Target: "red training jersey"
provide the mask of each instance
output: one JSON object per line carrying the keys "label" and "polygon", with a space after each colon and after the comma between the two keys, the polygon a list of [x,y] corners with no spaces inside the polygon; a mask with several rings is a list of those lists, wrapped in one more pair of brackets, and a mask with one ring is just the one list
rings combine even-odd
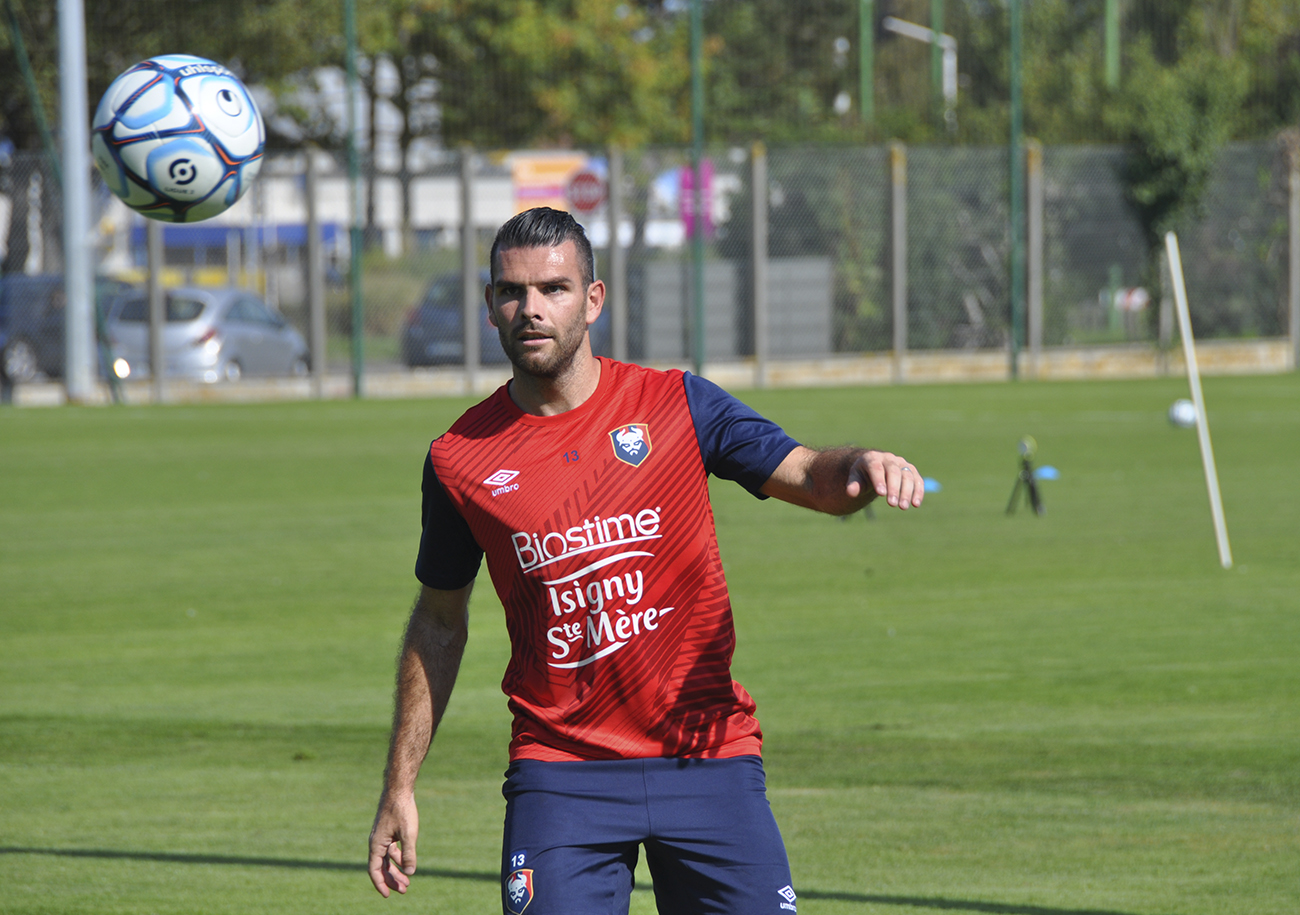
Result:
{"label": "red training jersey", "polygon": [[707,382],[679,371],[661,372],[602,359],[598,389],[575,410],[548,417],[526,414],[513,403],[505,386],[466,413],[432,445],[426,466],[425,527],[417,573],[431,587],[460,587],[474,576],[464,571],[485,552],[494,586],[504,606],[512,653],[502,685],[514,717],[510,757],[556,761],[657,757],[730,757],[760,753],[761,733],[753,699],[729,674],[735,640],[731,608],[717,544],[707,485],[708,471],[739,480],[755,493],[796,443],[774,425]]}

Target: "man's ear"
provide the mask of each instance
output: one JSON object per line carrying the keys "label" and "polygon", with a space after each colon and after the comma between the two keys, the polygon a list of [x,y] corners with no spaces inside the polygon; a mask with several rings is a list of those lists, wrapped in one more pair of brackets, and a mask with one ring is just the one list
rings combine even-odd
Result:
{"label": "man's ear", "polygon": [[595,280],[587,287],[586,298],[586,322],[589,326],[595,323],[602,312],[606,293],[606,288],[602,280]]}

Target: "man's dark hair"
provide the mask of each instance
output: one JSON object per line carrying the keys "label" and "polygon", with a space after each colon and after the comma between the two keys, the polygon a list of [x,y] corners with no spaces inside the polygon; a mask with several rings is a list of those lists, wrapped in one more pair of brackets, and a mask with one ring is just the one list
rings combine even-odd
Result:
{"label": "man's dark hair", "polygon": [[591,245],[581,225],[567,212],[547,207],[537,207],[519,213],[502,225],[496,234],[490,253],[490,264],[492,280],[495,284],[498,251],[519,248],[554,247],[572,240],[577,251],[581,278],[584,288],[591,285],[595,277],[594,258]]}

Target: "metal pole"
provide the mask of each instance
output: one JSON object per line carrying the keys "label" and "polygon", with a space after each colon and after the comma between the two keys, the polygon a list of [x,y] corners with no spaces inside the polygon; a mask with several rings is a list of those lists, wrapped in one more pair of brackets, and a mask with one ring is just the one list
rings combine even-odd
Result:
{"label": "metal pole", "polygon": [[1024,245],[1024,165],[1022,153],[1022,29],[1022,0],[1010,0],[1010,118],[1009,167],[1010,176],[1009,211],[1011,234],[1010,271],[1010,376],[1014,379],[1018,377],[1018,362],[1023,339],[1025,250]]}
{"label": "metal pole", "polygon": [[240,231],[233,227],[227,229],[226,238],[227,282],[230,286],[241,286],[240,267],[242,257],[240,250]]}
{"label": "metal pole", "polygon": [[1120,76],[1120,23],[1119,0],[1105,0],[1104,13],[1104,41],[1105,71],[1104,76],[1106,88],[1113,90],[1119,88]]}
{"label": "metal pole", "polygon": [[892,250],[893,355],[893,381],[900,384],[906,380],[906,356],[908,345],[907,283],[907,214],[906,210],[907,170],[907,157],[906,148],[900,141],[890,143]]}
{"label": "metal pole", "polygon": [[165,262],[164,252],[163,223],[152,219],[146,219],[148,326],[148,344],[152,400],[156,405],[164,402],[164,377],[166,369],[163,339],[166,320],[165,311],[165,298],[162,274]]}
{"label": "metal pole", "polygon": [[461,232],[461,251],[463,347],[466,393],[474,393],[480,364],[480,345],[479,330],[480,308],[485,307],[482,288],[479,283],[477,255],[477,238],[473,205],[474,155],[472,147],[466,146],[461,149],[460,164],[460,186],[462,221]]}
{"label": "metal pole", "polygon": [[15,57],[23,76],[31,107],[32,113],[56,183],[62,188],[62,170],[52,134],[49,128],[45,107],[39,94],[20,26],[11,0],[4,0],[5,13]]}
{"label": "metal pole", "polygon": [[752,224],[751,253],[752,261],[752,295],[756,373],[755,382],[758,387],[766,387],[768,382],[768,360],[770,353],[768,279],[768,186],[766,149],[760,141],[752,146],[751,161],[751,190]]}
{"label": "metal pole", "polygon": [[90,402],[94,393],[95,330],[93,295],[94,250],[91,239],[90,208],[89,137],[84,7],[81,0],[59,0],[59,44],[63,157],[63,223],[65,304],[65,383],[68,400],[75,402]]}
{"label": "metal pole", "polygon": [[1040,369],[1043,339],[1044,217],[1044,182],[1042,145],[1036,140],[1029,140],[1026,145],[1026,157],[1028,184],[1028,205],[1026,215],[1028,242],[1028,341],[1030,360],[1030,377],[1037,377]]}
{"label": "metal pole", "polygon": [[704,205],[702,189],[703,129],[703,113],[704,101],[702,63],[703,23],[702,0],[691,0],[691,32],[692,138],[691,165],[694,177],[692,190],[693,204],[692,269],[693,290],[692,303],[692,366],[697,375],[702,374],[705,350],[704,331]]}
{"label": "metal pole", "polygon": [[874,0],[859,0],[859,69],[860,113],[864,124],[871,126],[874,121]]}
{"label": "metal pole", "polygon": [[628,361],[628,330],[627,259],[619,238],[619,229],[624,219],[623,177],[624,173],[623,153],[619,148],[611,146],[608,151],[608,176],[607,209],[609,225],[609,268],[607,306],[611,309],[612,354],[615,360]]}
{"label": "metal pole", "polygon": [[1292,370],[1300,370],[1300,154],[1292,157],[1289,178],[1290,197],[1289,202],[1289,333],[1292,351]]}
{"label": "metal pole", "polygon": [[352,204],[352,222],[350,230],[350,268],[353,395],[359,399],[363,394],[364,328],[362,286],[363,229],[364,209],[357,146],[357,71],[356,67],[357,39],[355,0],[344,0],[347,88],[348,173]]}
{"label": "metal pole", "polygon": [[307,227],[306,259],[311,371],[311,391],[314,398],[323,399],[328,366],[323,253],[318,201],[318,173],[315,151],[309,149],[306,156],[304,192],[306,205]]}
{"label": "metal pole", "polygon": [[931,39],[930,44],[931,90],[931,102],[932,116],[936,124],[942,125],[944,121],[945,99],[943,92],[943,51],[940,38],[943,34],[944,0],[930,0]]}

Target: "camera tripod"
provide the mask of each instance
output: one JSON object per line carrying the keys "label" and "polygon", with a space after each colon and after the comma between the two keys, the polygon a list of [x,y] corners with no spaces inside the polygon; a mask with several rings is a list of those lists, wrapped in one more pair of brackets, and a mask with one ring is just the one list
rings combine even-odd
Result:
{"label": "camera tripod", "polygon": [[1018,451],[1021,457],[1021,466],[1016,479],[1006,511],[1009,516],[1015,512],[1018,497],[1023,487],[1035,514],[1041,516],[1046,512],[1038,488],[1032,460],[1036,450],[1036,442],[1031,436],[1025,436],[1018,444]]}

